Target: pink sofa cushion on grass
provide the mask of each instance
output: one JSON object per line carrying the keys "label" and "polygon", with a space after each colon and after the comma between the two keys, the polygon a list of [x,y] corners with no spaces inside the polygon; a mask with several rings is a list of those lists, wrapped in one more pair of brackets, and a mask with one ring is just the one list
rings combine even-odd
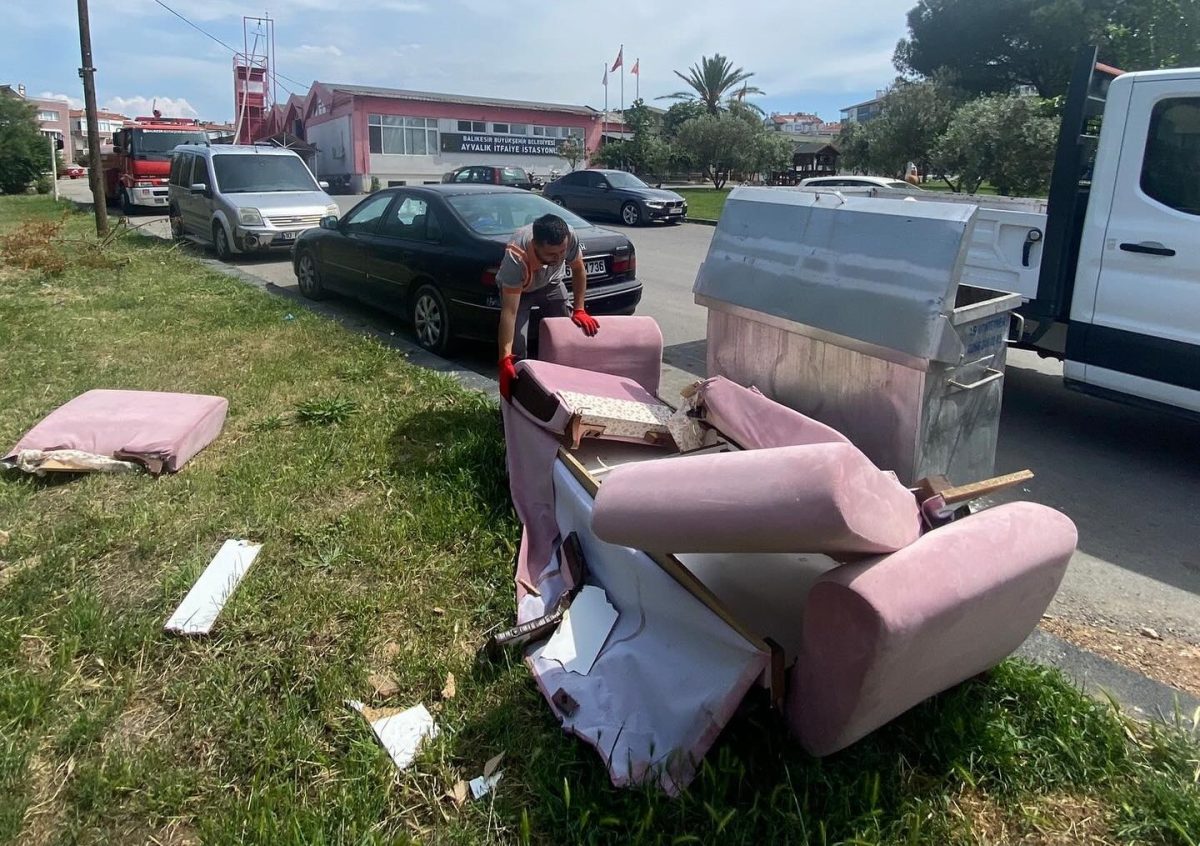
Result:
{"label": "pink sofa cushion on grass", "polygon": [[658,393],[661,377],[663,338],[658,324],[650,317],[628,316],[602,316],[598,318],[600,328],[596,335],[589,338],[568,318],[546,318],[541,321],[539,329],[539,356],[541,360],[571,367],[607,373],[632,379],[653,395]]}
{"label": "pink sofa cushion on grass", "polygon": [[790,679],[787,713],[790,728],[809,752],[821,756],[843,749],[920,702],[991,667],[1012,653],[1034,629],[1060,584],[1078,539],[1073,521],[1051,508],[1023,501],[992,508],[926,534],[916,543],[885,557],[839,567],[820,577],[810,592],[804,609],[802,647]]}
{"label": "pink sofa cushion on grass", "polygon": [[891,476],[880,471],[855,447],[841,442],[669,458],[621,466],[606,475],[596,499],[592,525],[597,535],[607,542],[647,550],[679,553],[738,552],[882,553],[897,550],[915,541],[920,533],[920,516],[914,496]]}
{"label": "pink sofa cushion on grass", "polygon": [[22,450],[74,450],[143,463],[151,472],[176,471],[215,438],[222,430],[229,403],[222,397],[188,394],[116,390],[93,390],[80,395],[54,411],[27,433],[6,456],[6,460],[14,458]]}
{"label": "pink sofa cushion on grass", "polygon": [[704,420],[728,439],[747,450],[821,443],[851,443],[848,439],[835,429],[776,402],[752,387],[748,388],[719,375],[702,381],[698,389],[698,403],[705,411]]}

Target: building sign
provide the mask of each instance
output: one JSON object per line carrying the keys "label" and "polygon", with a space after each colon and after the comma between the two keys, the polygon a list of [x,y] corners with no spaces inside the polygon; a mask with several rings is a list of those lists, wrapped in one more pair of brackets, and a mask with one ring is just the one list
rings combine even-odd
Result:
{"label": "building sign", "polygon": [[441,132],[441,152],[513,155],[529,155],[556,156],[562,139],[554,138],[514,136],[467,133],[453,133]]}

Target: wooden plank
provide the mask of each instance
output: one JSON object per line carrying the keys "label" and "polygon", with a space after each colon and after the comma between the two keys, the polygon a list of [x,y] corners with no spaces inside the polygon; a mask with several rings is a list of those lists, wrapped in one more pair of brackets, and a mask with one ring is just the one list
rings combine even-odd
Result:
{"label": "wooden plank", "polygon": [[964,503],[1028,481],[1034,478],[1034,473],[1026,469],[1017,472],[965,485],[944,488],[939,492],[948,506]]}

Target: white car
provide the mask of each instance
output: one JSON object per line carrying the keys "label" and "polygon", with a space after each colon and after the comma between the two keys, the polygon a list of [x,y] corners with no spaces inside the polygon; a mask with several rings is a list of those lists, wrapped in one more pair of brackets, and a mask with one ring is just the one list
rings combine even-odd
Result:
{"label": "white car", "polygon": [[912,192],[925,190],[919,187],[897,179],[872,176],[835,176],[833,177],[812,177],[801,180],[798,187],[803,188],[829,188],[834,189],[846,187],[855,188],[882,188]]}

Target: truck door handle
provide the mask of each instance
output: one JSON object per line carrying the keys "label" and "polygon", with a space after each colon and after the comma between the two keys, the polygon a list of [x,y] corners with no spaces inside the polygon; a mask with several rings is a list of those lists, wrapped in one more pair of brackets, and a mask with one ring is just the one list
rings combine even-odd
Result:
{"label": "truck door handle", "polygon": [[1157,242],[1142,242],[1140,243],[1121,243],[1119,248],[1123,251],[1135,253],[1157,255],[1170,257],[1177,253],[1174,249],[1168,248]]}

